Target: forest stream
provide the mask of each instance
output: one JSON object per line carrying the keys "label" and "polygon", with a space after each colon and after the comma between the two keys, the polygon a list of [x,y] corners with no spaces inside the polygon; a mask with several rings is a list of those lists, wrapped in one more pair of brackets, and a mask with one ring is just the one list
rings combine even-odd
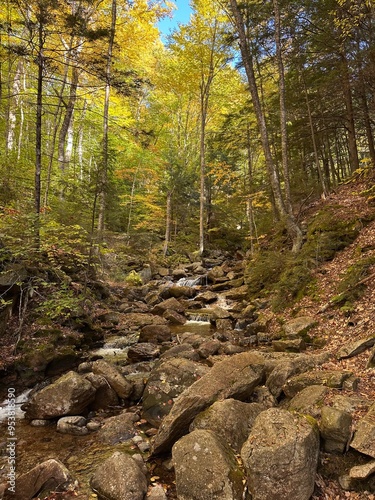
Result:
{"label": "forest stream", "polygon": [[[24,418],[24,412],[20,409],[34,389],[27,389],[16,397],[17,473],[22,474],[28,471],[37,465],[51,458],[58,459],[68,467],[79,485],[78,492],[78,498],[84,499],[97,497],[90,487],[90,480],[96,468],[116,451],[122,451],[132,455],[138,452],[138,447],[130,440],[124,443],[106,444],[97,441],[95,432],[82,436],[58,433],[52,420],[50,425],[43,427],[33,427]],[[104,345],[88,353],[90,359],[103,359],[115,365],[127,365],[127,352],[130,346],[135,344],[139,335],[135,334],[126,336],[107,336]],[[183,325],[176,325],[171,327],[172,335],[178,339],[180,335],[186,332],[209,338],[215,331],[210,322],[206,321],[195,312],[194,319],[188,321]],[[157,461],[152,465],[153,475],[168,483],[171,495],[174,489],[172,476],[164,467],[158,467]],[[105,410],[90,414],[98,422],[102,422],[107,418],[123,412],[123,406]],[[7,435],[7,399],[0,404],[0,425],[1,435]],[[0,459],[0,483],[5,479],[7,455],[6,450],[6,440],[0,443],[1,454]],[[144,433],[152,427],[144,420],[140,420],[137,424],[137,433],[146,440],[150,438]],[[137,412],[141,408],[135,406],[126,410]],[[221,306],[225,305],[225,300],[220,300]],[[191,279],[191,285],[195,286],[195,281]]]}

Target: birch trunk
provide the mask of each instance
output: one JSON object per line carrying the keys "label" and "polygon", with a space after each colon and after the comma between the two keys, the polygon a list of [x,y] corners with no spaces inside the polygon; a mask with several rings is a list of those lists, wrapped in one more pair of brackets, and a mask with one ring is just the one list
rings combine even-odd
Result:
{"label": "birch trunk", "polygon": [[15,102],[13,107],[11,103],[9,106],[8,121],[7,137],[6,142],[6,148],[7,152],[11,152],[14,148],[15,140],[15,132],[17,117],[17,112],[19,108],[20,100],[21,83],[21,79],[23,71],[23,64],[20,60],[17,65],[16,71],[14,77],[12,88],[12,96],[11,101]]}
{"label": "birch trunk", "polygon": [[77,91],[79,76],[78,70],[76,66],[73,66],[72,71],[72,77],[70,85],[70,91],[69,100],[66,106],[66,110],[64,118],[60,129],[58,145],[58,161],[59,167],[62,173],[68,168],[69,162],[67,147],[66,143],[68,135],[72,125],[74,109],[77,97]]}

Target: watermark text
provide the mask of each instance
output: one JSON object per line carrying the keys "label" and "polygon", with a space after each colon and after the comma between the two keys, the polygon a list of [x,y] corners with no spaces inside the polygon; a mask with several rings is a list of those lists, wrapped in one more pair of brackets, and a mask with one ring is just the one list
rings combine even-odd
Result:
{"label": "watermark text", "polygon": [[7,427],[7,447],[6,445],[8,468],[7,478],[8,484],[8,491],[14,493],[16,492],[16,458],[17,460],[16,445],[17,440],[16,431],[16,392],[14,388],[8,388],[8,396],[6,402],[6,411],[7,419],[6,417]]}

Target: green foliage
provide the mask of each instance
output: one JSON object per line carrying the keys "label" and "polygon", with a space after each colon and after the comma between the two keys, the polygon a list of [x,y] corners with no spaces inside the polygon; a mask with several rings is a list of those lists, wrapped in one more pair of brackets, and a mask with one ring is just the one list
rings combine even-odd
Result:
{"label": "green foliage", "polygon": [[86,269],[88,265],[89,245],[89,237],[87,233],[81,226],[77,225],[68,226],[63,224],[60,224],[53,220],[51,220],[42,226],[41,231],[41,250],[46,256],[50,265],[56,269],[61,269],[64,273],[71,274],[75,274]]}
{"label": "green foliage", "polygon": [[65,320],[73,316],[77,316],[81,309],[81,303],[83,297],[77,296],[67,284],[63,284],[59,287],[56,287],[56,284],[46,283],[41,283],[41,287],[38,292],[39,297],[42,299],[38,306],[35,308],[35,312],[47,321]]}
{"label": "green foliage", "polygon": [[138,286],[142,285],[142,280],[140,276],[136,271],[132,270],[127,276],[125,279],[125,282],[130,285],[134,286]]}
{"label": "green foliage", "polygon": [[30,259],[34,259],[36,255],[35,236],[35,224],[36,220],[34,214],[22,213],[10,207],[3,207],[0,213],[0,264],[10,260]]}

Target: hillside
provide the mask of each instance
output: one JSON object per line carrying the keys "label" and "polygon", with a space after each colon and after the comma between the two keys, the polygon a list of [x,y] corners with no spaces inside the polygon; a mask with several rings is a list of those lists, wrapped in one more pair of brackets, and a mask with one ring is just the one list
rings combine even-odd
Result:
{"label": "hillside", "polygon": [[[313,272],[313,278],[316,279],[317,287],[313,296],[309,295],[302,298],[279,314],[273,317],[272,326],[273,331],[279,331],[280,321],[285,322],[296,316],[307,315],[316,318],[316,326],[309,331],[309,335],[323,345],[317,350],[331,353],[331,360],[322,366],[323,369],[348,370],[354,373],[358,380],[357,396],[370,401],[375,401],[375,390],[374,367],[367,368],[370,355],[369,349],[351,358],[338,360],[336,357],[343,345],[375,335],[375,221],[371,221],[361,229],[353,243],[337,253],[333,259],[318,266]],[[361,180],[357,180],[341,186],[326,201],[321,201],[313,207],[309,207],[308,216],[312,215],[326,206],[334,206],[337,217],[352,219],[354,214],[359,219],[370,219],[374,217],[374,208],[373,201],[362,194],[371,191],[372,184]],[[324,477],[319,477],[320,494],[312,498],[331,500],[345,498],[357,499],[374,498],[373,495],[342,491],[336,480],[339,471],[343,473],[345,460],[340,467],[327,453],[325,465],[323,463]],[[365,266],[351,281],[347,279],[349,272],[357,267],[365,260],[373,264]],[[350,304],[337,303],[337,298],[343,291],[350,295]],[[354,418],[353,426],[367,411],[359,408]],[[349,395],[351,391],[342,390],[342,395]],[[325,402],[329,405],[329,397]],[[330,474],[334,479],[329,479]]]}

